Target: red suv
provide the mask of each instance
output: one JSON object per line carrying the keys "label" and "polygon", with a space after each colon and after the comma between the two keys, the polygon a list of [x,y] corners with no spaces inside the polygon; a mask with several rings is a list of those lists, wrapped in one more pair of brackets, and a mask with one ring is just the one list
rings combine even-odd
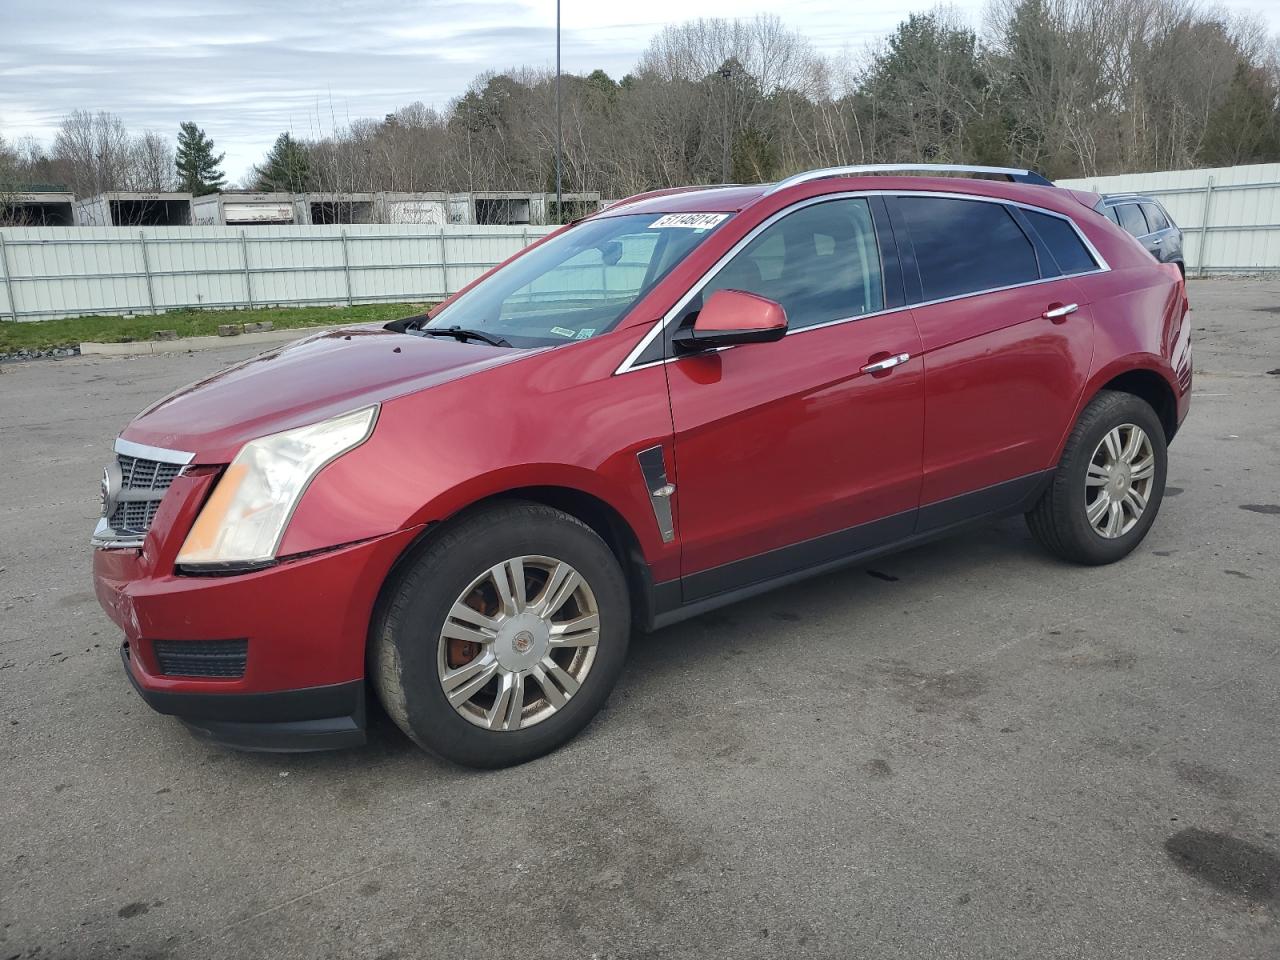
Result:
{"label": "red suv", "polygon": [[1097,196],[1056,188],[1033,173],[980,167],[928,170],[1004,175],[1008,180],[888,175],[879,167],[807,172],[775,184],[659,191],[632,198],[547,236],[421,317],[317,335],[230,368],[148,407],[122,433],[104,481],[104,514],[93,540],[97,597],[125,634],[125,669],[144,700],[218,743],[255,750],[309,750],[363,742],[367,680],[396,724],[420,745],[459,763],[489,767],[528,760],[570,739],[599,709],[621,673],[630,635],[995,516],[1025,513],[1034,536],[1057,556],[1087,565],[1116,562],[1143,540],[1162,503],[1168,445],[1188,411],[1191,383],[1190,319],[1182,278],[1094,208]]}

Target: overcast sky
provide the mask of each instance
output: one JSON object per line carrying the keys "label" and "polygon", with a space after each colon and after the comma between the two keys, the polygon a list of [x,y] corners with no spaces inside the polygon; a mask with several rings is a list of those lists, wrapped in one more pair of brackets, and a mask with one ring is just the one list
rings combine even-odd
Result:
{"label": "overcast sky", "polygon": [[[227,155],[226,173],[239,180],[283,129],[311,137],[361,117],[379,117],[416,99],[442,109],[480,72],[520,65],[554,66],[554,0],[190,0],[0,0],[0,134],[11,140],[28,133],[49,142],[62,116],[76,108],[113,111],[136,133],[150,127],[172,138],[180,120],[199,122]],[[868,39],[887,32],[910,11],[932,7],[934,0],[880,0],[868,3],[832,0],[791,0],[784,4],[751,0],[562,0],[564,71],[584,73],[599,66],[620,79],[662,25],[703,16],[743,17],[774,11],[826,53],[861,49]],[[1280,28],[1280,0],[1227,0],[1233,8],[1261,12],[1275,29]],[[977,24],[984,0],[960,0],[954,4]]]}

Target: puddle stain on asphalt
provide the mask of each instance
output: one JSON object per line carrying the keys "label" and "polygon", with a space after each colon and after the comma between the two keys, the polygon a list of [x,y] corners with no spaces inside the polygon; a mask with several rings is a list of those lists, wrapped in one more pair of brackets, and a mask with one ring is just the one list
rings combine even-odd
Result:
{"label": "puddle stain on asphalt", "polygon": [[1209,764],[1180,760],[1173,763],[1174,771],[1181,781],[1222,799],[1229,800],[1236,798],[1243,786],[1239,777]]}
{"label": "puddle stain on asphalt", "polygon": [[1186,828],[1172,835],[1165,841],[1164,848],[1175,864],[1186,873],[1222,891],[1261,903],[1275,903],[1280,901],[1280,856],[1267,849],[1225,834],[1193,828]]}
{"label": "puddle stain on asphalt", "polygon": [[1063,667],[1125,671],[1132,669],[1138,664],[1138,656],[1133,653],[1102,641],[1087,640],[1073,646],[1062,655],[1053,658],[1051,662]]}
{"label": "puddle stain on asphalt", "polygon": [[899,699],[913,706],[917,713],[939,713],[957,709],[986,692],[989,682],[984,675],[971,669],[930,673],[915,670],[903,661],[891,661],[884,669]]}
{"label": "puddle stain on asphalt", "polygon": [[888,762],[883,759],[877,758],[868,762],[865,767],[868,776],[873,779],[885,779],[892,776],[893,772]]}

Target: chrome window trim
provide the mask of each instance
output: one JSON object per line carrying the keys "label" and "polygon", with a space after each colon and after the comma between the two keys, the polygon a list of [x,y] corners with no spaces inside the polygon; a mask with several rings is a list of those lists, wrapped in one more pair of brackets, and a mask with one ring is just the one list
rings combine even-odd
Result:
{"label": "chrome window trim", "polygon": [[190,463],[194,458],[194,453],[158,447],[134,442],[118,437],[115,441],[114,449],[116,453],[139,459],[144,459],[184,466]]}
{"label": "chrome window trim", "polygon": [[1064,220],[1070,225],[1097,265],[1095,269],[1082,271],[992,288],[988,288],[829,321],[789,330],[786,337],[859,320],[952,301],[1093,274],[1110,272],[1111,266],[1070,216],[1025,202],[959,192],[899,190],[867,190],[840,192],[808,198],[777,211],[746,234],[704,273],[662,318],[657,321],[614,371],[614,375],[666,364],[684,358],[669,357],[640,364],[634,362],[676,318],[685,307],[721,269],[760,233],[785,216],[811,205],[834,200],[876,196],[919,197],[970,200],[1018,207]]}

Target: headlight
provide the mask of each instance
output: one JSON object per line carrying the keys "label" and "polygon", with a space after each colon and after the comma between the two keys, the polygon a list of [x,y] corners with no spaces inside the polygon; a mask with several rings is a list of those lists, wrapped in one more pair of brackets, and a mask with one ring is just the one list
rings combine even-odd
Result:
{"label": "headlight", "polygon": [[219,565],[257,565],[274,559],[292,512],[312,479],[326,465],[363,442],[371,433],[379,409],[374,405],[312,425],[264,437],[245,444],[224,473],[190,531],[176,560],[180,566]]}

